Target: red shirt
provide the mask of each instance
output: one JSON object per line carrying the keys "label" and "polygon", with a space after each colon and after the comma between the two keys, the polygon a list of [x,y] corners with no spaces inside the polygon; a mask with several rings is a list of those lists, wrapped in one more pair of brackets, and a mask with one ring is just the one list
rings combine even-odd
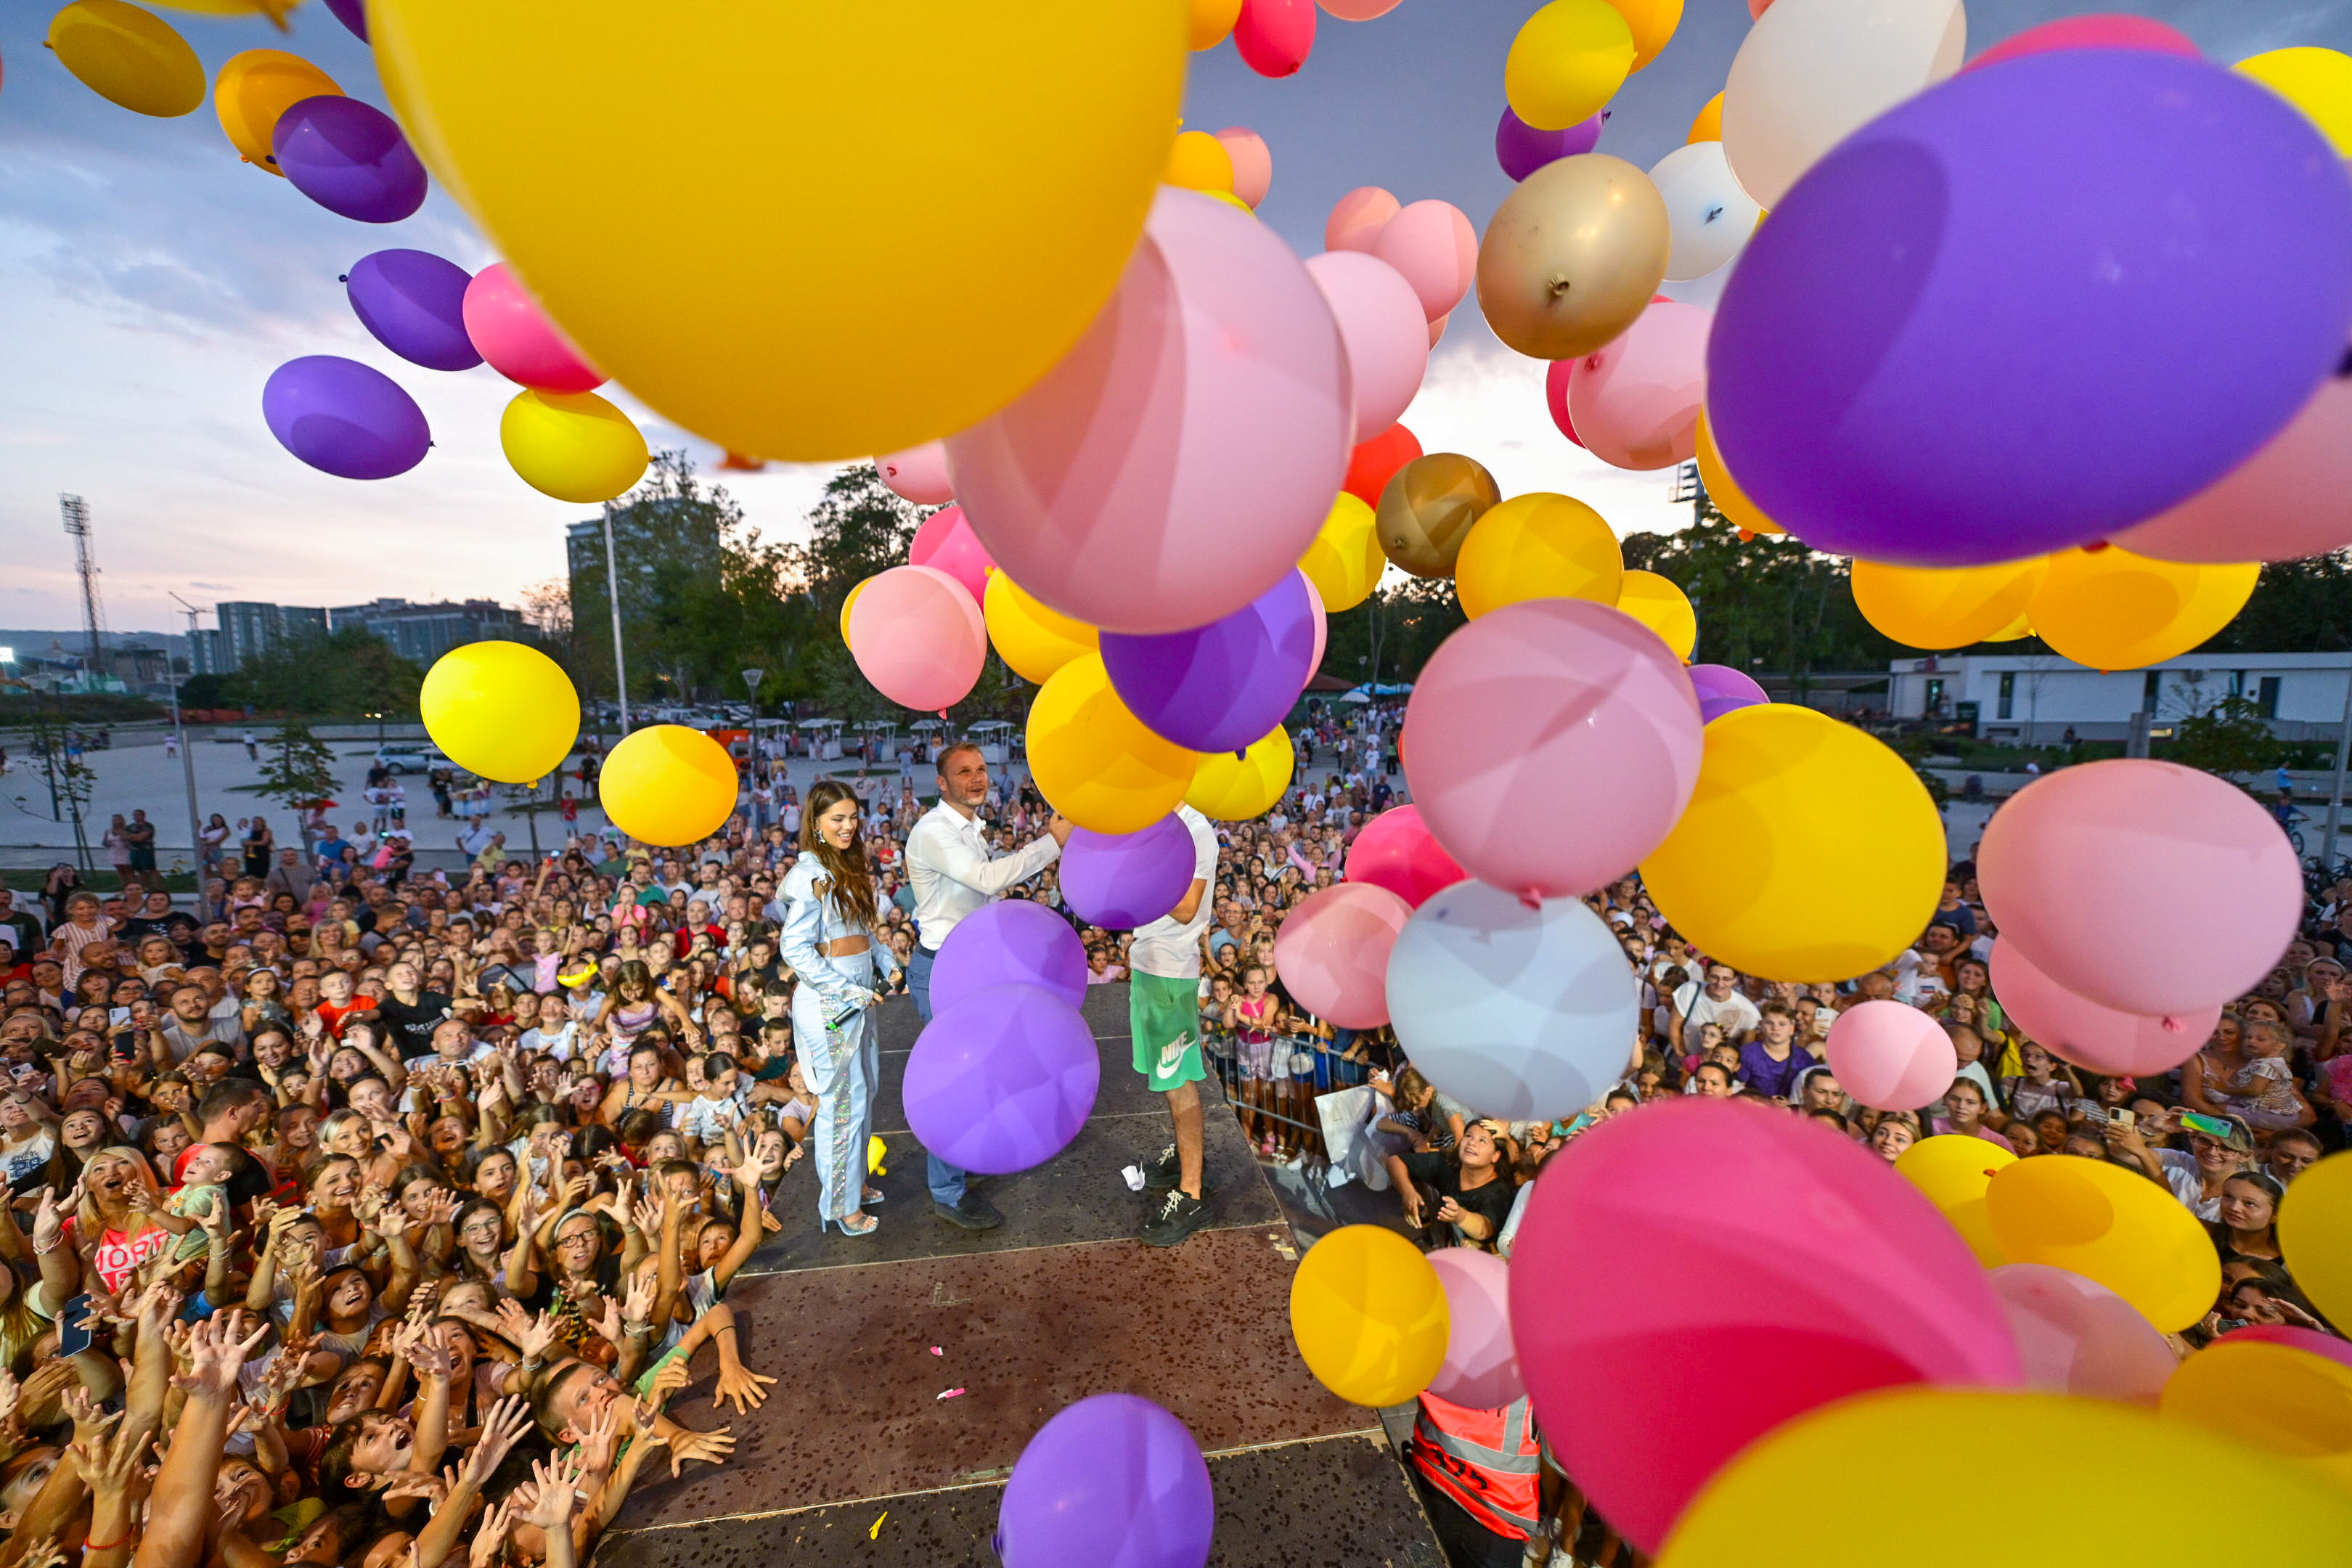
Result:
{"label": "red shirt", "polygon": [[372,997],[358,997],[352,1004],[340,1007],[323,1001],[318,1004],[316,1012],[329,1036],[338,1040],[341,1038],[347,1019],[352,1016],[376,1011],[377,1000]]}

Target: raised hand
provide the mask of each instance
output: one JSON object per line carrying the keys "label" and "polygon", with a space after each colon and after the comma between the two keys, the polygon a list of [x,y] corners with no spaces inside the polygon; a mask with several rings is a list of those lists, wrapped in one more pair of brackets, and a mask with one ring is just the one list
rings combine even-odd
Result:
{"label": "raised hand", "polygon": [[479,1439],[467,1460],[465,1475],[478,1488],[493,1473],[533,1424],[528,1404],[521,1396],[507,1396],[495,1405],[485,1420]]}
{"label": "raised hand", "polygon": [[124,1426],[110,1431],[100,1431],[86,1438],[77,1436],[70,1448],[79,1469],[101,1503],[121,1503],[142,1479],[142,1461],[154,1442],[153,1433],[143,1426]]}
{"label": "raised hand", "polygon": [[520,1520],[551,1533],[569,1529],[576,1507],[583,1468],[582,1453],[574,1452],[570,1458],[551,1462],[535,1460],[531,1464],[534,1498]]}
{"label": "raised hand", "polygon": [[46,1252],[58,1244],[62,1231],[65,1212],[79,1205],[82,1185],[78,1182],[62,1201],[50,1188],[40,1188],[31,1237],[32,1244],[37,1251]]}
{"label": "raised hand", "polygon": [[269,1332],[269,1323],[264,1320],[247,1334],[248,1315],[242,1309],[217,1314],[194,1326],[189,1332],[190,1371],[173,1379],[173,1384],[194,1396],[224,1398],[236,1388],[238,1370]]}
{"label": "raised hand", "polygon": [[477,1527],[468,1555],[468,1568],[493,1568],[501,1559],[507,1541],[516,1521],[508,1501],[502,1500],[488,1507]]}
{"label": "raised hand", "polygon": [[697,1432],[680,1427],[670,1435],[668,1444],[674,1479],[681,1473],[685,1462],[697,1461],[716,1465],[722,1464],[731,1455],[735,1442],[728,1428],[722,1427],[710,1432]]}
{"label": "raised hand", "polygon": [[731,1365],[721,1363],[711,1405],[722,1409],[726,1401],[731,1398],[735,1401],[738,1414],[747,1414],[761,1405],[768,1395],[765,1386],[780,1381],[775,1377],[752,1373],[739,1363]]}

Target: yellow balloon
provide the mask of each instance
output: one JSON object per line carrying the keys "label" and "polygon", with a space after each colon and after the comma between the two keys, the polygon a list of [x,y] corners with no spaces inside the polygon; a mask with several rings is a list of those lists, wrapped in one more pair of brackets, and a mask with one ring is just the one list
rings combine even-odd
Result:
{"label": "yellow balloon", "polygon": [[1332,1229],[1307,1249],[1293,1276],[1289,1306],[1291,1327],[1302,1358],[1318,1383],[1349,1402],[1374,1407],[1401,1404],[1425,1390],[1444,1362],[1451,1321],[1444,1289],[1427,1258],[1403,1237],[1383,1226],[1358,1223]]}
{"label": "yellow balloon", "polygon": [[883,1138],[878,1135],[870,1135],[867,1152],[869,1173],[876,1174],[887,1174],[884,1161],[887,1156],[887,1146]]}
{"label": "yellow balloon", "polygon": [[2337,1152],[2309,1167],[2289,1185],[2276,1215],[2277,1235],[2284,1259],[2298,1285],[2321,1312],[2339,1326],[2352,1322],[2352,1153]]}
{"label": "yellow balloon", "polygon": [[283,17],[299,5],[301,0],[156,0],[161,4],[174,9],[206,15],[226,16],[265,15],[285,31]]}
{"label": "yellow balloon", "polygon": [[1678,658],[1688,663],[1695,649],[1697,629],[1695,609],[1680,588],[1670,580],[1655,573],[1639,569],[1623,570],[1615,607],[1637,619],[1660,637]]}
{"label": "yellow balloon", "polygon": [[1642,864],[1643,878],[1663,914],[1681,934],[1714,958],[1763,978],[1811,983],[1851,978],[1893,959],[1919,937],[1940,898],[1948,863],[1942,824],[1927,791],[1905,759],[1863,731],[1801,706],[1768,703],[1727,712],[1706,726],[1701,772],[1692,800],[1666,841]]}
{"label": "yellow balloon", "polygon": [[2033,635],[2030,616],[2021,613],[2016,618],[1997,631],[1988,634],[1983,640],[1993,642],[2018,640]]}
{"label": "yellow balloon", "polygon": [[1915,1143],[1895,1161],[1895,1172],[1907,1180],[1950,1221],[1983,1265],[1994,1268],[2009,1261],[1993,1237],[1985,1205],[1985,1194],[1994,1174],[2018,1159],[2014,1153],[1989,1141],[1967,1135],[1947,1134],[1928,1137]]}
{"label": "yellow balloon", "polygon": [[2229,624],[2250,598],[2260,573],[2260,563],[2198,564],[2157,561],[2109,544],[2098,549],[2062,551],[2050,556],[2047,574],[2026,608],[2035,632],[2060,655],[2098,670],[2121,670],[2158,664],[2197,647]]}
{"label": "yellow balloon", "polygon": [[1041,685],[1073,658],[1099,650],[1099,630],[1054,610],[1021,588],[1001,569],[988,576],[983,608],[986,626],[992,643],[1005,664],[1024,679]]}
{"label": "yellow balloon", "polygon": [[2187,1357],[2166,1382],[2159,1398],[2158,1414],[2224,1433],[2251,1446],[2303,1461],[2344,1488],[2352,1489],[2352,1367],[2317,1353],[2229,1334]]}
{"label": "yellow balloon", "polygon": [[1278,726],[1241,752],[1203,753],[1194,777],[1184,796],[1184,801],[1214,821],[1251,820],[1269,811],[1291,784],[1296,763],[1295,748],[1286,728]]}
{"label": "yellow balloon", "polygon": [[1557,493],[1534,492],[1507,500],[1486,511],[1474,522],[1454,563],[1457,591],[1465,613],[1473,619],[1501,605],[1536,597],[1574,597],[1617,605],[1625,574],[1619,541],[1601,516],[1585,502]]}
{"label": "yellow balloon", "polygon": [[1189,44],[1193,52],[1213,48],[1229,36],[1237,21],[1244,0],[1187,0]]}
{"label": "yellow balloon", "polygon": [[1633,71],[1640,71],[1656,57],[1672,38],[1684,11],[1684,0],[1608,0],[1626,22],[1633,37],[1635,52]]}
{"label": "yellow balloon", "polygon": [[572,751],[578,735],[581,713],[576,689],[566,673],[547,654],[521,643],[491,639],[455,647],[436,660],[422,682],[419,701],[428,735],[457,763],[485,779],[527,784],[556,771]]}
{"label": "yellow balloon", "polygon": [[1723,92],[1719,90],[1703,108],[1693,122],[1686,136],[1686,143],[1721,140]]}
{"label": "yellow balloon", "polygon": [[739,779],[734,763],[719,742],[697,731],[678,725],[657,725],[633,731],[612,749],[598,777],[600,801],[610,822],[629,837],[656,847],[677,847],[696,843],[722,828],[735,809]]}
{"label": "yellow balloon", "polygon": [[[2257,1448],[2127,1404],[2054,1394],[1906,1385],[1833,1403],[1779,1427],[1737,1456],[1693,1500],[1654,1561],[1654,1568],[1978,1568],[2004,1555],[2033,1568],[2201,1568],[2242,1557],[2255,1520],[2263,1556],[2285,1564],[2337,1562],[2352,1531],[2352,1497]],[[1994,1552],[1979,1529],[1919,1527],[1952,1505],[1951,1456],[1996,1452],[2007,1475],[2064,1483],[2015,1485],[2003,1493],[1999,1532],[2020,1551]],[[2169,1508],[2148,1529],[2127,1528],[2112,1510],[2084,1506],[2084,1499],[2179,1496],[2185,1486],[2230,1506]]]}
{"label": "yellow balloon", "polygon": [[1852,590],[1855,604],[1870,625],[1892,640],[1922,649],[1954,649],[1986,640],[2023,616],[2047,570],[2047,558],[2040,558],[1985,566],[1952,568],[1914,568],[1854,559],[1852,569]]}
{"label": "yellow balloon", "polygon": [[842,638],[845,646],[852,646],[849,632],[851,612],[856,600],[866,585],[874,579],[868,577],[855,584],[846,594],[839,614],[839,624]]}
{"label": "yellow balloon", "polygon": [[1379,540],[1377,514],[1371,506],[1354,494],[1342,490],[1299,565],[1322,598],[1327,614],[1338,614],[1362,603],[1376,589],[1388,563]]}
{"label": "yellow balloon", "polygon": [[169,24],[126,0],[75,0],[56,14],[49,25],[46,41],[66,69],[94,92],[122,108],[151,117],[170,118],[189,114],[204,101],[206,72],[192,47]]}
{"label": "yellow balloon", "polygon": [[516,473],[534,489],[559,500],[584,505],[604,502],[628,491],[644,475],[650,458],[643,435],[623,411],[594,393],[562,394],[524,389],[509,402],[500,420],[500,446]]}
{"label": "yellow balloon", "polygon": [[292,104],[313,96],[343,96],[341,88],[321,69],[299,57],[277,49],[251,49],[235,56],[224,64],[215,80],[213,94],[215,111],[223,130],[244,161],[281,178],[274,155],[272,135],[277,121]]}
{"label": "yellow balloon", "polygon": [[[1064,356],[1114,291],[1166,169],[1188,58],[1185,0],[1032,0],[1011,7],[932,0],[871,5],[712,0],[649,20],[639,0],[575,0],[553,29],[541,8],[458,0],[374,0],[370,12],[374,57],[413,143],[585,356],[665,416],[730,450],[785,460],[845,459],[903,449],[963,428],[1006,405]],[[698,213],[687,226],[646,224],[643,202],[652,190]],[[776,90],[778,61],[805,68],[788,93]]]}
{"label": "yellow balloon", "polygon": [[[1713,505],[1735,526],[1759,535],[1780,535],[1785,531],[1747,497],[1727,468],[1712,438],[1706,413],[1702,408],[1696,426],[1696,461],[1701,480]],[[1717,106],[1719,115],[1719,94]]]}
{"label": "yellow balloon", "polygon": [[1171,151],[1165,178],[1168,184],[1197,191],[1233,194],[1234,173],[1231,156],[1220,141],[1206,132],[1180,132]]}
{"label": "yellow balloon", "polygon": [[1525,22],[1509,47],[1505,65],[1505,93],[1510,108],[1527,125],[1539,130],[1562,131],[1591,118],[1607,103],[1634,68],[1637,45],[1624,16],[1607,0],[1551,0]]}
{"label": "yellow balloon", "polygon": [[1034,783],[1052,806],[1077,825],[1099,833],[1123,835],[1139,831],[1171,812],[1182,800],[1194,777],[1200,755],[1159,736],[1142,724],[1116,696],[1098,652],[1072,658],[1044,683],[1032,705],[1026,729],[1028,760]]}
{"label": "yellow balloon", "polygon": [[2000,1169],[1988,1187],[1985,1203],[1994,1235],[2010,1261],[2045,1264],[2079,1273],[2120,1295],[2160,1331],[2173,1333],[2194,1323],[2211,1308],[2221,1285],[2220,1258],[2203,1226],[2166,1187],[2105,1161],[2060,1154],[2024,1160]]}
{"label": "yellow balloon", "polygon": [[2265,84],[2294,104],[2317,124],[2340,156],[2352,157],[2352,58],[2335,50],[2312,46],[2271,50],[2239,62],[2235,69]]}

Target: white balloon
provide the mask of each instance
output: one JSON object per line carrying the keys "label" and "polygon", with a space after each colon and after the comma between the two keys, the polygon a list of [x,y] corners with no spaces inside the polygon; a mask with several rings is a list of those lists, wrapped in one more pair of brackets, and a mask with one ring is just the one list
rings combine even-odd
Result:
{"label": "white balloon", "polygon": [[1958,72],[1966,49],[1966,17],[1960,0],[1775,0],[1743,41],[1729,71],[1723,101],[1722,144],[1740,184],[1764,208],[1775,206],[1805,170],[1847,136],[1896,104]]}
{"label": "white balloon", "polygon": [[1515,895],[1472,879],[1436,892],[1413,913],[1391,950],[1387,976],[1392,1025],[1404,1053],[1430,1082],[1480,1114],[1515,1121],[1573,1118],[1629,1071],[1636,1042],[1638,991],[1633,973],[1612,928],[1577,898],[1549,899],[1531,910]]}
{"label": "white balloon", "polygon": [[1753,232],[1763,211],[1734,178],[1720,142],[1707,141],[1678,147],[1651,169],[1650,174],[1667,206],[1672,239],[1666,279],[1679,280],[1696,279],[1723,266],[1738,254]]}

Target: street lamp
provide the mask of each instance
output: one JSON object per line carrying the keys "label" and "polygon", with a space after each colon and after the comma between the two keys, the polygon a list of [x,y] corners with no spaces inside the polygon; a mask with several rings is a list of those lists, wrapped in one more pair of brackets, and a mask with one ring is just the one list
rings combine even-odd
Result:
{"label": "street lamp", "polygon": [[380,752],[385,744],[384,714],[381,711],[368,711],[363,716],[375,721],[378,731],[377,741]]}

